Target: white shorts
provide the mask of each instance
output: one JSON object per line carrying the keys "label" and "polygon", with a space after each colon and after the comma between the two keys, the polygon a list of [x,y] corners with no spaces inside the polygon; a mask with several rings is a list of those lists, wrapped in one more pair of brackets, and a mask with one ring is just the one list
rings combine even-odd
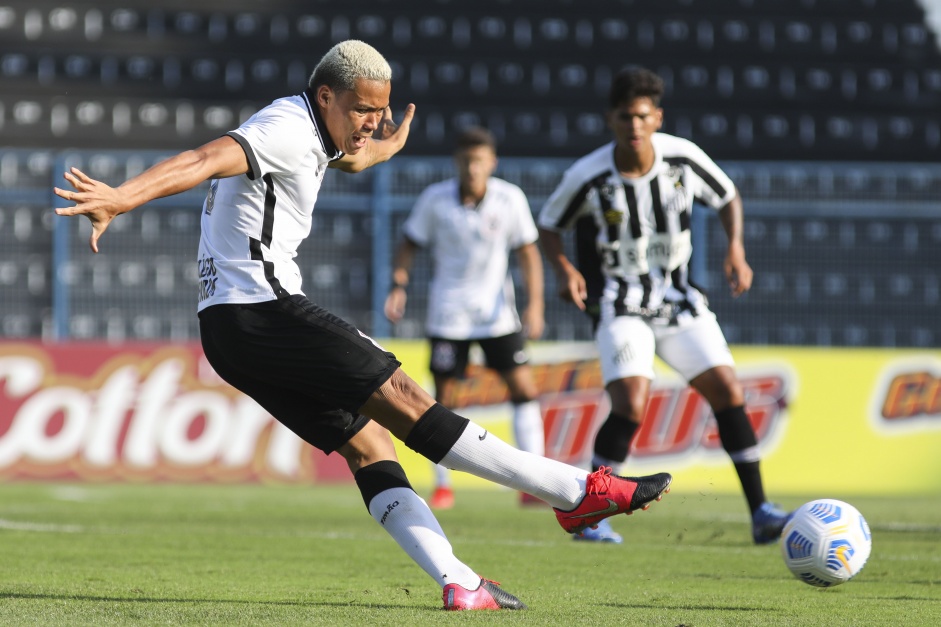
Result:
{"label": "white shorts", "polygon": [[636,316],[618,316],[600,324],[596,333],[596,339],[599,350],[602,375],[605,383],[628,377],[639,376],[653,380],[655,376],[653,365],[655,354],[688,381],[716,366],[734,366],[734,361],[724,336],[712,312],[705,311],[689,322],[673,326],[654,324]]}

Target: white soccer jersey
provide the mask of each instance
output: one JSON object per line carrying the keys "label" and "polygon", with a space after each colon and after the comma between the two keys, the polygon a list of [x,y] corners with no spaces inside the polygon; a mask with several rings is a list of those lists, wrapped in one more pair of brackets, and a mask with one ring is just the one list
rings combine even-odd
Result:
{"label": "white soccer jersey", "polygon": [[539,225],[550,230],[575,229],[577,265],[587,282],[589,312],[600,316],[602,320],[619,315],[639,315],[682,322],[707,309],[706,297],[691,283],[689,264],[692,250],[690,232],[691,213],[694,200],[717,210],[733,199],[735,192],[733,182],[701,149],[688,140],[657,132],[652,138],[655,155],[654,165],[648,173],[638,178],[621,177],[614,161],[615,143],[609,143],[577,161],[565,173],[562,180],[539,213]]}
{"label": "white soccer jersey", "polygon": [[461,203],[458,179],[451,179],[434,184],[423,190],[403,227],[404,235],[420,246],[431,246],[434,268],[430,289],[426,328],[427,336],[451,339],[476,339],[503,336],[520,330],[521,326],[515,303],[514,287],[508,272],[508,259],[511,251],[538,240],[538,234],[527,199],[520,188],[501,179],[491,177],[488,181],[486,194],[477,207],[469,209]]}
{"label": "white soccer jersey", "polygon": [[213,180],[203,207],[198,255],[199,289],[199,311],[214,304],[262,302],[293,294],[301,294],[301,273],[294,259],[298,246],[310,231],[312,213],[328,163],[342,155],[331,140],[317,108],[308,93],[277,100],[255,114],[237,129],[228,133],[245,150],[250,169],[246,175]]}

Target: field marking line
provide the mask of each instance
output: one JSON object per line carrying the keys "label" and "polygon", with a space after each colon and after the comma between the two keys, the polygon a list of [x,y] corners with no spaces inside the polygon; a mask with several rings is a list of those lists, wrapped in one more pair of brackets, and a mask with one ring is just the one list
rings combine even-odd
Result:
{"label": "field marking line", "polygon": [[82,533],[85,529],[78,525],[63,525],[47,523],[41,523],[14,521],[4,519],[0,519],[0,529],[5,529],[19,531],[62,533]]}

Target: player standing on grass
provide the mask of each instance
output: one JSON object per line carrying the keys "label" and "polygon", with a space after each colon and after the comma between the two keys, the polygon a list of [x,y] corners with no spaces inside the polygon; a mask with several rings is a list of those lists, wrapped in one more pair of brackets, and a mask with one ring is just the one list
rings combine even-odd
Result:
{"label": "player standing on grass", "polygon": [[[637,67],[617,73],[610,89],[607,120],[615,140],[572,164],[539,214],[540,238],[545,253],[556,273],[562,296],[594,317],[603,378],[611,401],[611,413],[596,435],[592,465],[620,467],[627,458],[632,437],[642,421],[649,396],[655,353],[685,378],[709,403],[714,413],[722,446],[734,462],[752,517],[753,541],[762,545],[778,539],[789,515],[766,501],[759,466],[759,444],[744,408],[744,392],[736,377],[731,352],[703,293],[690,280],[692,206],[694,199],[716,210],[730,242],[723,267],[734,297],[743,294],[751,287],[752,271],[746,260],[742,237],[742,202],[732,181],[699,147],[686,140],[658,132],[664,116],[660,104],[664,83],[655,73]],[[563,253],[560,230],[576,229],[577,269]]]}
{"label": "player standing on grass", "polygon": [[248,395],[307,442],[329,454],[336,451],[346,459],[370,513],[418,565],[442,587],[445,609],[518,609],[526,606],[458,560],[432,512],[412,489],[398,460],[389,432],[432,461],[538,496],[552,505],[561,526],[571,533],[615,514],[645,508],[668,489],[669,474],[623,479],[606,472],[591,473],[518,450],[440,405],[401,370],[399,361],[354,327],[309,301],[301,291],[301,273],[293,260],[298,245],[310,232],[312,211],[327,167],[357,172],[390,158],[404,146],[415,109],[410,104],[398,129],[392,122],[389,106],[391,68],[381,54],[361,41],[344,41],[331,48],[316,67],[304,94],[276,100],[220,139],[167,159],[114,189],[73,168],[64,176],[75,191],[54,188],[57,195],[77,205],[55,210],[60,216],[85,215],[92,223],[91,249],[98,252],[98,240],[113,218],[151,200],[187,191],[210,178],[210,189],[202,211],[198,260],[201,283],[198,309],[203,350],[220,377]]}
{"label": "player standing on grass", "polygon": [[[544,455],[544,430],[537,389],[528,364],[524,336],[538,340],[544,327],[543,272],[541,256],[536,243],[538,235],[528,201],[520,187],[491,176],[497,166],[496,143],[491,132],[477,126],[463,131],[457,139],[454,159],[458,177],[433,184],[421,193],[403,227],[403,236],[396,253],[391,289],[385,304],[385,314],[394,324],[403,317],[407,300],[406,289],[416,249],[430,246],[435,271],[430,284],[426,329],[431,345],[430,369],[434,378],[436,402],[453,408],[457,382],[465,375],[471,343],[477,342],[485,354],[487,366],[497,371],[508,387],[513,410],[514,435],[519,449],[539,455]],[[455,501],[447,468],[435,464],[436,481],[430,504],[432,508],[450,508]],[[509,254],[515,249],[529,300],[521,321],[515,305],[514,287],[509,274]],[[521,503],[533,503],[531,496],[521,492]]]}

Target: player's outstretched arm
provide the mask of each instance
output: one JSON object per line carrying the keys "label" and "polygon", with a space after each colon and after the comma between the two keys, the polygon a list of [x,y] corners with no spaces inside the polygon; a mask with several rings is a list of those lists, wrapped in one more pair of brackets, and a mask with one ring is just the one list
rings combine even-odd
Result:
{"label": "player's outstretched arm", "polygon": [[409,104],[406,108],[401,123],[397,124],[392,120],[391,109],[387,107],[384,112],[378,127],[371,138],[367,141],[365,146],[354,155],[346,154],[340,159],[330,162],[329,166],[350,173],[354,173],[362,171],[369,167],[388,160],[403,148],[406,142],[415,111],[415,104]]}
{"label": "player's outstretched arm", "polygon": [[98,240],[114,218],[152,200],[184,192],[211,178],[223,178],[246,173],[248,169],[248,162],[244,152],[237,142],[230,137],[222,137],[193,150],[186,151],[159,163],[117,187],[112,187],[100,181],[93,179],[77,168],[72,168],[63,176],[73,189],[54,188],[54,193],[65,200],[77,203],[73,207],[56,208],[56,214],[63,216],[85,215],[92,223],[92,232],[89,243],[93,252],[98,253]]}

